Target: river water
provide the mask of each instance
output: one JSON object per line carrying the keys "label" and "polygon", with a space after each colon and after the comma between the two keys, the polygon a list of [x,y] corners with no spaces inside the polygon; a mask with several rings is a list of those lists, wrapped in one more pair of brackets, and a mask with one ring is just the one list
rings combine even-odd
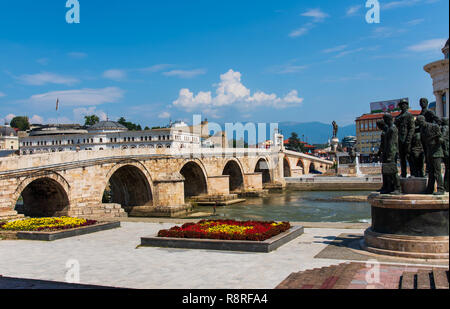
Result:
{"label": "river water", "polygon": [[[260,198],[247,198],[246,202],[238,204],[216,208],[216,216],[210,218],[221,219],[254,220],[263,220],[286,221],[294,222],[298,221],[313,222],[349,222],[353,223],[370,222],[371,214],[370,204],[366,202],[345,202],[333,200],[334,198],[344,196],[366,196],[371,193],[360,191],[354,192],[348,191],[344,192],[292,191],[286,191],[282,193],[271,193],[268,197]],[[195,211],[213,212],[213,207],[198,206]]]}

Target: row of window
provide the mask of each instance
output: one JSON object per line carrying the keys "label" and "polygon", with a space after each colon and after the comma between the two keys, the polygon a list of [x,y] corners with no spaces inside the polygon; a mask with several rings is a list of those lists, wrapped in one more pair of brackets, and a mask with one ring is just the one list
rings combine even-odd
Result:
{"label": "row of window", "polygon": [[[140,140],[141,142],[150,141],[163,141],[170,140],[170,135],[161,135],[159,136],[141,136],[140,139],[136,137],[124,137],[123,139],[119,138],[105,138],[105,143],[130,142],[134,142]],[[87,139],[69,140],[65,143],[61,140],[55,140],[51,141],[51,145],[61,145],[65,144],[69,145],[82,144],[94,144],[94,138],[89,138]],[[22,146],[45,146],[50,145],[50,141],[40,141],[34,142],[30,141],[22,142]],[[190,136],[183,136],[183,137],[176,135],[175,138],[176,140],[190,142],[198,142],[198,138]],[[97,143],[104,143],[103,138],[99,138]]]}
{"label": "row of window", "polygon": [[[29,154],[39,153],[58,152],[68,151],[83,150],[92,150],[94,149],[88,147],[81,149],[78,147],[74,149],[73,148],[67,149],[63,148],[59,147],[61,148],[38,148],[34,150],[25,151],[27,150],[22,151],[23,155]],[[152,149],[156,148],[160,149],[165,148],[171,148],[171,144],[164,145],[158,144],[157,146],[153,145],[139,145],[141,146],[133,145],[129,146],[125,145],[120,148],[123,149],[132,149],[141,148],[139,149],[148,148]],[[100,148],[97,150],[104,150],[104,148]],[[184,148],[184,145],[181,145],[180,148]],[[114,147],[111,148],[114,149]]]}

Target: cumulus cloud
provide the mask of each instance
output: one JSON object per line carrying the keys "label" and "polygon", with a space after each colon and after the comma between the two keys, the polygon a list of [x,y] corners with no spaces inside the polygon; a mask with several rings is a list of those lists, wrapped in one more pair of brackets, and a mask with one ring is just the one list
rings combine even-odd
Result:
{"label": "cumulus cloud", "polygon": [[252,95],[250,90],[241,83],[241,72],[230,70],[220,76],[220,82],[214,86],[216,87],[215,96],[213,96],[211,91],[206,92],[202,91],[195,95],[193,92],[185,88],[180,90],[178,99],[173,102],[173,105],[184,109],[190,111],[197,109],[205,109],[211,111],[215,108],[227,106],[249,107],[252,106],[269,106],[277,108],[283,108],[298,105],[303,102],[303,98],[299,98],[297,90],[293,90],[285,96],[280,98],[275,94],[268,94],[261,91],[257,91]]}
{"label": "cumulus cloud", "polygon": [[79,123],[84,123],[84,117],[87,116],[92,115],[96,115],[99,117],[100,121],[104,121],[108,118],[106,113],[105,112],[101,110],[97,110],[95,106],[91,106],[93,107],[89,107],[85,108],[85,107],[76,108],[73,110],[74,120]]}
{"label": "cumulus cloud", "polygon": [[101,89],[81,89],[77,90],[55,91],[33,95],[27,101],[35,104],[47,106],[55,106],[56,99],[59,99],[60,107],[69,106],[93,106],[108,103],[112,103],[116,102],[122,98],[124,93],[122,89],[114,87],[108,87]]}
{"label": "cumulus cloud", "polygon": [[38,115],[33,115],[31,119],[29,120],[31,124],[43,124],[44,122],[44,121],[43,117],[42,117]]}
{"label": "cumulus cloud", "polygon": [[71,85],[75,84],[79,82],[79,80],[75,78],[48,72],[42,72],[37,74],[28,74],[22,75],[16,78],[22,83],[29,85],[39,86],[49,84],[54,84]]}

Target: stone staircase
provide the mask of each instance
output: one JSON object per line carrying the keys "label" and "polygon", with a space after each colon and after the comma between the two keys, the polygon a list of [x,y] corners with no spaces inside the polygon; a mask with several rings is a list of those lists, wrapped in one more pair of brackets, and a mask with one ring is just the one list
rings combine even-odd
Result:
{"label": "stone staircase", "polygon": [[400,278],[399,288],[402,289],[449,289],[449,271],[444,269],[433,268],[432,270],[421,270],[417,272],[405,272]]}
{"label": "stone staircase", "polygon": [[448,269],[425,267],[407,265],[379,265],[379,272],[380,276],[378,282],[374,283],[368,283],[366,278],[372,268],[364,263],[342,263],[342,264],[308,270],[290,274],[287,278],[276,287],[276,289],[449,289],[449,278]]}

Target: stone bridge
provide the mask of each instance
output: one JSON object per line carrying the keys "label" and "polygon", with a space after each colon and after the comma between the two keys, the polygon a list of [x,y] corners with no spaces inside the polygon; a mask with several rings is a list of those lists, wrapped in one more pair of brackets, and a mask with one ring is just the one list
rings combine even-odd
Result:
{"label": "stone bridge", "polygon": [[325,172],[333,163],[310,156],[282,149],[203,149],[197,153],[176,151],[168,149],[120,149],[116,150],[66,152],[9,157],[0,159],[0,218],[13,218],[19,213],[28,216],[53,216],[110,217],[127,216],[127,212],[136,207],[144,207],[148,216],[176,216],[187,212],[191,208],[190,203],[185,203],[191,198],[201,196],[224,196],[235,193],[261,192],[265,187],[285,185],[284,177],[292,177],[316,170]]}

